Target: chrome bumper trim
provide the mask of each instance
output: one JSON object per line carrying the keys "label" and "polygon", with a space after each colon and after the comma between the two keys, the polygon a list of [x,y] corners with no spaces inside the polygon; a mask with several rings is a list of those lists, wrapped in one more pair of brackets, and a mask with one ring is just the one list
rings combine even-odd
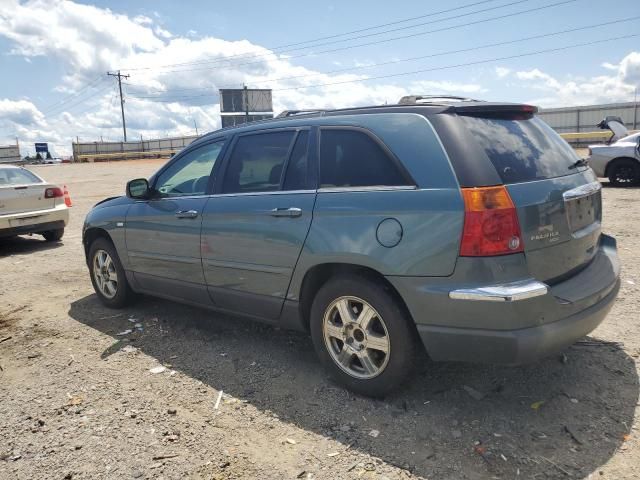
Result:
{"label": "chrome bumper trim", "polygon": [[548,291],[548,287],[543,283],[532,279],[515,282],[464,289],[457,289],[449,292],[450,299],[463,300],[482,301],[505,302],[519,301],[545,295]]}

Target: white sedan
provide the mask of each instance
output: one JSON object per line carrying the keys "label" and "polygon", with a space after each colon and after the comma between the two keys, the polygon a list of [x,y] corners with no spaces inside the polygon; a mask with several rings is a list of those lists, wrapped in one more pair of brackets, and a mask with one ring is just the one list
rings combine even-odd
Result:
{"label": "white sedan", "polygon": [[24,168],[11,165],[0,165],[0,238],[26,234],[40,234],[48,241],[57,241],[61,239],[69,219],[69,211],[61,188],[47,182],[32,172]]}
{"label": "white sedan", "polygon": [[629,135],[628,131],[619,118],[615,117],[607,117],[598,126],[603,129],[608,128],[613,132],[613,138],[614,142],[606,145],[590,145],[587,161],[598,177],[608,177],[611,184],[615,186],[634,186],[640,184],[640,132]]}

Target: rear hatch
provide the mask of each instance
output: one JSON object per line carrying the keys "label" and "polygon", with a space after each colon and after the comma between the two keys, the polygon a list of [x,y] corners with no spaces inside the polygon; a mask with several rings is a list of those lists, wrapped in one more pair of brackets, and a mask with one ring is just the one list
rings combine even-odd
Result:
{"label": "rear hatch", "polygon": [[543,121],[533,115],[532,109],[519,111],[484,112],[475,110],[468,114],[457,112],[474,142],[494,166],[497,173],[512,199],[517,211],[528,268],[533,277],[551,284],[568,277],[588,265],[596,253],[601,231],[601,187],[591,169],[581,162],[579,157],[565,141]]}
{"label": "rear hatch", "polygon": [[4,167],[0,166],[0,216],[23,213],[53,208],[61,198],[46,198],[45,194],[45,190],[51,186],[28,170],[20,168]]}

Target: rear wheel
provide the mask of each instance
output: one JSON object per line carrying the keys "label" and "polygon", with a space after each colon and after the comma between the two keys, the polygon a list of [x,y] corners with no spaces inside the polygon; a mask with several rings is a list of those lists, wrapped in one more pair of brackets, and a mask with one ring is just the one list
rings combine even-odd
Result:
{"label": "rear wheel", "polygon": [[609,166],[608,177],[611,184],[615,186],[635,186],[640,184],[640,165],[636,160],[624,158],[616,160]]}
{"label": "rear wheel", "polygon": [[105,238],[98,238],[91,245],[89,251],[89,267],[91,280],[95,291],[101,302],[108,307],[113,308],[121,308],[127,305],[133,298],[134,294],[130,287],[126,278],[125,272],[113,244]]}
{"label": "rear wheel", "polygon": [[63,236],[64,232],[64,228],[60,228],[62,229],[57,229],[43,232],[42,235],[47,242],[52,242],[61,240]]}
{"label": "rear wheel", "polygon": [[367,278],[353,275],[335,278],[326,283],[317,293],[311,309],[311,333],[315,349],[322,363],[334,379],[351,390],[364,395],[378,397],[383,396],[397,388],[412,371],[414,364],[415,338],[411,320],[388,290],[382,285]]}

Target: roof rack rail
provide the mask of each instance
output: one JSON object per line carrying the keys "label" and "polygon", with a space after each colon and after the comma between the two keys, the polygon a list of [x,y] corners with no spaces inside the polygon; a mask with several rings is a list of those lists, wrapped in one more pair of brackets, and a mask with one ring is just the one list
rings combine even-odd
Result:
{"label": "roof rack rail", "polygon": [[310,114],[319,113],[323,114],[326,110],[320,109],[313,109],[311,110],[285,110],[276,116],[275,118],[280,118],[289,117],[293,116],[298,115]]}
{"label": "roof rack rail", "polygon": [[408,105],[420,103],[418,102],[424,99],[425,103],[430,103],[436,100],[446,100],[467,101],[471,101],[475,102],[482,101],[476,99],[465,97],[449,95],[407,95],[409,96],[404,96],[399,100],[398,104],[403,105]]}

